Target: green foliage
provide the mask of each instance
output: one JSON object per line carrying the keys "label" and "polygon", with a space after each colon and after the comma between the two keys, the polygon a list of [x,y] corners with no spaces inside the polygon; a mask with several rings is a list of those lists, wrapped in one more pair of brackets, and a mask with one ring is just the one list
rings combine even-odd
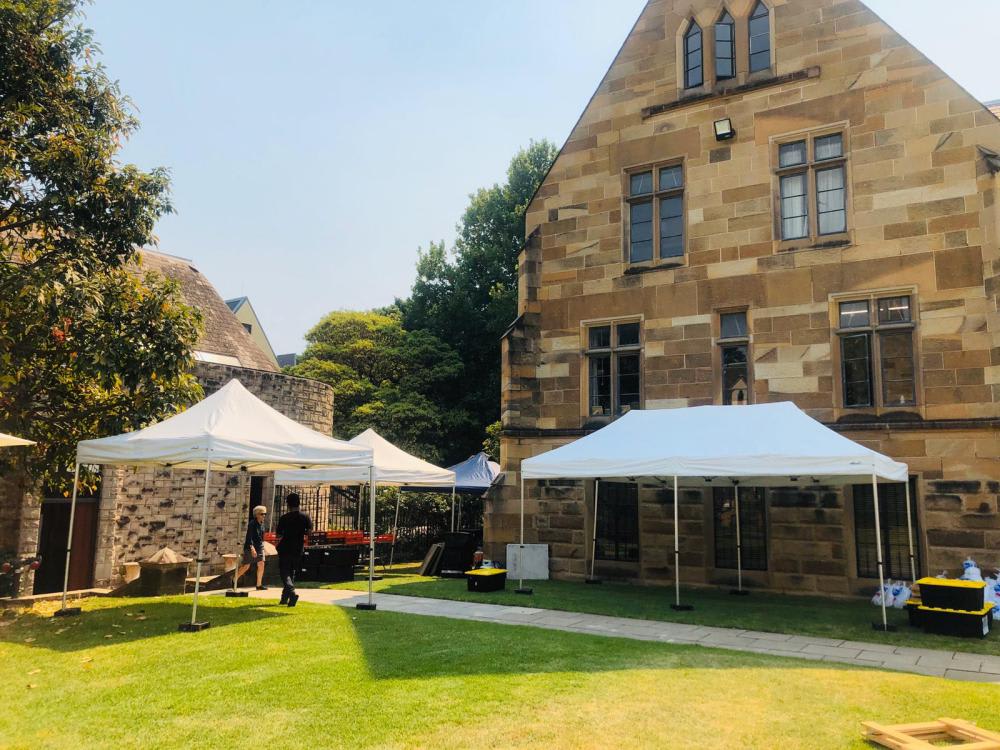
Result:
{"label": "green foliage", "polygon": [[335,391],[334,425],[338,435],[349,438],[371,427],[400,447],[433,462],[441,462],[447,455],[442,451],[443,439],[452,430],[468,429],[469,416],[449,406],[449,396],[460,384],[464,369],[461,361],[451,348],[428,332],[403,330],[398,312],[391,309],[380,312],[333,312],[326,316],[306,336],[308,345],[299,363],[287,370],[292,374],[327,382]]}
{"label": "green foliage", "polygon": [[502,424],[499,420],[486,427],[485,432],[486,436],[481,449],[495,461],[500,461],[500,441],[502,429]]}
{"label": "green foliage", "polygon": [[506,184],[480,190],[472,196],[460,223],[453,257],[449,258],[444,243],[431,243],[427,250],[419,251],[416,280],[409,300],[396,302],[404,316],[404,325],[409,331],[424,330],[451,345],[465,363],[466,373],[461,389],[451,395],[451,404],[456,402],[473,417],[467,433],[454,435],[448,451],[455,457],[466,456],[482,439],[486,427],[499,418],[501,364],[500,359],[500,339],[517,314],[518,256],[525,240],[525,213],[531,199],[557,155],[557,148],[544,139],[519,151],[509,165]]}
{"label": "green foliage", "polygon": [[39,441],[33,451],[5,452],[0,459],[26,471],[30,478],[63,485],[77,441],[143,425],[197,398],[201,391],[187,372],[200,324],[198,315],[182,304],[176,286],[153,274],[138,275],[136,248],[152,242],[155,220],[171,210],[165,170],[144,171],[116,162],[115,154],[138,124],[117,87],[95,61],[91,33],[80,26],[75,0],[23,0],[0,3],[0,250],[0,428]]}

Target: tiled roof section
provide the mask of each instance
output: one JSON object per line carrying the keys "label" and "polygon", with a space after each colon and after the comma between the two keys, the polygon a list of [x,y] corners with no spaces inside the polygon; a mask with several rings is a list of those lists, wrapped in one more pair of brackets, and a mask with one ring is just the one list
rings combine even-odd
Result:
{"label": "tiled roof section", "polygon": [[197,346],[198,350],[214,354],[237,358],[242,367],[273,372],[278,371],[271,359],[265,354],[251,337],[206,277],[199,272],[190,261],[143,249],[142,254],[143,267],[157,271],[177,282],[186,303],[200,310],[204,320],[204,333]]}

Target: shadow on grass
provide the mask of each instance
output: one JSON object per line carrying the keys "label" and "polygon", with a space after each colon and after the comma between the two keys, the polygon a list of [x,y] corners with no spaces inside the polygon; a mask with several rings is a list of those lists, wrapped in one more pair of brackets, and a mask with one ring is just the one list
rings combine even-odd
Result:
{"label": "shadow on grass", "polygon": [[413,616],[388,612],[354,614],[350,620],[371,676],[376,680],[422,679],[446,677],[521,675],[552,673],[590,673],[656,669],[679,670],[742,670],[753,669],[863,671],[861,667],[838,663],[809,661],[696,646],[633,640],[512,625]]}
{"label": "shadow on grass", "polygon": [[[6,620],[0,628],[0,643],[9,643],[62,652],[72,652],[177,634],[179,624],[191,621],[191,597],[154,599],[113,599],[93,598],[82,601],[83,613],[79,616],[63,618],[51,617],[57,607],[37,607],[19,614],[13,621]],[[286,611],[279,611],[276,603],[229,605],[225,599],[205,597],[199,601],[198,620],[210,622],[212,631],[234,625],[243,625],[286,615]],[[195,639],[198,634],[181,634]]]}

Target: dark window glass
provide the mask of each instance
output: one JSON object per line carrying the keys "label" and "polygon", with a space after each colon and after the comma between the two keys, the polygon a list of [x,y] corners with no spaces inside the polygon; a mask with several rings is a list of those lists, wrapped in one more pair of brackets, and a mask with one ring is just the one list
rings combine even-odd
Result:
{"label": "dark window glass", "polygon": [[645,172],[632,175],[630,181],[630,196],[638,196],[647,195],[653,192],[653,172]]}
{"label": "dark window glass", "polygon": [[771,47],[770,34],[769,12],[767,8],[762,2],[758,2],[751,15],[749,22],[749,51],[750,73],[768,69],[771,64],[770,51]]}
{"label": "dark window glass", "polygon": [[703,49],[702,30],[693,19],[684,39],[685,61],[685,88],[690,88],[701,86],[704,80],[703,69]]}
{"label": "dark window glass", "polygon": [[[740,488],[740,530],[743,570],[767,571],[767,542],[765,496],[764,490],[760,488]],[[713,488],[714,508],[715,567],[725,569],[737,569],[737,563],[735,492],[734,488]]]}
{"label": "dark window glass", "polygon": [[911,330],[902,330],[879,333],[884,406],[905,406],[915,403],[915,385],[913,335]]}
{"label": "dark window glass", "polygon": [[806,238],[809,234],[807,175],[805,173],[783,176],[780,182],[781,202],[782,238],[786,240]]}
{"label": "dark window glass", "polygon": [[878,300],[878,318],[880,323],[885,324],[908,323],[912,321],[910,297],[905,296],[901,297],[887,298]]}
{"label": "dark window glass", "polygon": [[660,252],[662,258],[683,257],[684,251],[683,196],[671,196],[660,200]]}
{"label": "dark window glass", "polygon": [[735,23],[729,12],[724,12],[715,27],[715,54],[716,76],[719,80],[732,78],[736,76],[735,61]]}
{"label": "dark window glass", "polygon": [[846,231],[846,201],[844,168],[840,166],[829,169],[816,171],[818,214],[818,229],[820,235],[827,235]]}
{"label": "dark window glass", "polygon": [[611,326],[597,326],[589,329],[589,341],[588,345],[590,349],[609,349],[611,346]]}
{"label": "dark window glass", "polygon": [[251,333],[252,335],[252,331],[253,329],[252,324],[246,323],[242,324],[247,333]]}
{"label": "dark window glass", "polygon": [[779,167],[784,168],[802,165],[806,163],[807,159],[807,146],[805,141],[800,141],[779,146]]}
{"label": "dark window glass", "polygon": [[868,301],[860,301],[856,302],[845,302],[840,304],[840,328],[849,328],[868,327],[871,323],[870,309]]}
{"label": "dark window glass", "polygon": [[[887,578],[910,580],[909,547],[904,484],[879,484],[879,511],[885,568],[884,573]],[[873,498],[873,489],[870,483],[853,486],[853,499],[858,576],[862,578],[878,578],[878,573]],[[921,570],[919,546],[915,541],[920,538],[917,523],[917,488],[915,480],[910,480],[911,515],[913,527],[914,550],[918,577]]]}
{"label": "dark window glass", "polygon": [[653,260],[653,203],[648,202],[631,205],[630,262],[641,262]]}
{"label": "dark window glass", "polygon": [[744,405],[750,402],[749,382],[748,347],[744,345],[724,347],[722,351],[723,385],[723,405]]}
{"label": "dark window glass", "polygon": [[683,187],[683,168],[679,165],[660,169],[659,189],[662,191],[667,190],[678,189]]}
{"label": "dark window glass", "polygon": [[590,355],[589,360],[589,386],[590,416],[611,416],[612,387],[611,366],[611,355]]}
{"label": "dark window glass", "polygon": [[725,313],[720,316],[721,330],[721,339],[743,338],[748,336],[747,314],[744,312],[738,312],[734,313]]}
{"label": "dark window glass", "polygon": [[596,519],[596,544],[595,559],[623,562],[638,562],[639,555],[638,485],[629,483],[613,483],[603,481],[599,483]]}
{"label": "dark window glass", "polygon": [[835,134],[818,138],[814,141],[815,155],[815,160],[820,161],[835,158],[843,156],[843,139],[841,134]]}
{"label": "dark window glass", "polygon": [[871,334],[866,333],[841,336],[844,397],[844,407],[872,407]]}
{"label": "dark window glass", "polygon": [[619,347],[636,346],[640,345],[640,324],[637,322],[633,323],[625,323],[617,325],[617,343]]}
{"label": "dark window glass", "polygon": [[616,414],[622,414],[630,410],[640,408],[640,358],[637,354],[620,354],[617,358],[617,376],[618,380]]}

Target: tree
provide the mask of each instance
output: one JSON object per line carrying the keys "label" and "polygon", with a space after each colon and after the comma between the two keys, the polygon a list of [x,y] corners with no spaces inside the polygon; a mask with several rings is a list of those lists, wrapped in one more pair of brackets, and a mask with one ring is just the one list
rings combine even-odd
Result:
{"label": "tree", "polygon": [[29,437],[40,443],[32,452],[5,452],[0,458],[26,473],[29,479],[64,486],[78,440],[142,426],[198,398],[200,390],[188,371],[200,324],[199,315],[182,304],[177,289],[159,275],[141,273],[136,249],[154,241],[153,230],[157,218],[170,211],[167,173],[161,169],[146,172],[115,160],[121,144],[138,125],[128,102],[94,59],[92,33],[80,26],[77,0],[4,0],[0,5],[0,241],[0,429]]}
{"label": "tree", "polygon": [[460,222],[453,257],[449,258],[444,243],[431,243],[427,250],[419,251],[416,280],[409,299],[397,302],[404,315],[406,330],[424,330],[453,347],[467,367],[462,389],[450,395],[450,400],[472,415],[469,432],[453,436],[457,454],[467,455],[482,441],[487,426],[499,419],[501,363],[500,359],[501,337],[517,315],[518,256],[525,240],[525,215],[528,205],[557,155],[557,150],[550,142],[543,140],[519,151],[509,165],[506,184],[482,189],[470,197],[470,203]]}
{"label": "tree", "polygon": [[338,434],[346,439],[371,427],[402,448],[435,463],[449,458],[445,437],[454,431],[467,429],[468,415],[447,405],[462,376],[464,366],[452,349],[426,331],[407,331],[402,328],[399,311],[391,309],[375,312],[333,312],[324,317],[306,336],[308,344],[299,363],[287,370],[292,374],[327,382],[334,390],[334,424]]}

